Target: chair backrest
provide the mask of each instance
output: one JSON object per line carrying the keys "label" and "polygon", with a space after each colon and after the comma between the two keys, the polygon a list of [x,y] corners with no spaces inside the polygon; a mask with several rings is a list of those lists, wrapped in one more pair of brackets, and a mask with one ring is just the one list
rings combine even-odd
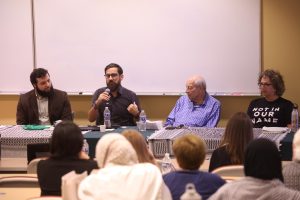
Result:
{"label": "chair backrest", "polygon": [[43,196],[41,197],[35,197],[28,199],[31,200],[62,200],[62,197],[54,196]]}
{"label": "chair backrest", "polygon": [[27,155],[28,165],[31,161],[32,160],[36,158],[45,157],[46,157],[50,155],[50,144],[48,143],[37,143],[33,144],[27,144]]}
{"label": "chair backrest", "polygon": [[227,165],[229,166],[224,166],[217,168],[211,172],[217,174],[222,177],[226,176],[227,177],[242,177],[246,176],[244,174],[244,169],[243,165]]}
{"label": "chair backrest", "polygon": [[[156,159],[156,162],[158,167],[163,174],[167,172],[162,171],[164,170],[163,167],[163,161],[159,159]],[[172,162],[170,167],[169,165],[170,168],[169,169],[170,172],[175,171],[176,171],[176,168],[173,164]]]}
{"label": "chair backrest", "polygon": [[5,176],[0,178],[0,187],[5,187],[9,188],[11,187],[26,188],[30,188],[35,187],[33,188],[39,187],[38,178],[35,176],[25,176],[17,175],[14,175],[10,176]]}
{"label": "chair backrest", "polygon": [[27,167],[27,174],[36,174],[37,172],[37,165],[39,161],[45,159],[43,158],[36,158],[32,160],[31,160]]}

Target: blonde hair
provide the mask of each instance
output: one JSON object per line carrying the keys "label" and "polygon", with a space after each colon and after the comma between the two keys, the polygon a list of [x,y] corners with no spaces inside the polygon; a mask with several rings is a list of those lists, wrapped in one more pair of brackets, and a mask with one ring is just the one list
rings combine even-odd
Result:
{"label": "blonde hair", "polygon": [[147,144],[144,137],[143,137],[141,133],[135,130],[130,129],[122,132],[122,134],[131,144],[135,150],[137,154],[139,162],[140,163],[149,163],[156,164],[155,159],[151,152],[148,149]]}
{"label": "blonde hair", "polygon": [[177,161],[179,165],[182,169],[194,170],[198,170],[204,161],[206,154],[206,145],[204,141],[199,137],[190,133],[190,134],[182,136],[176,139],[173,144],[173,151]]}

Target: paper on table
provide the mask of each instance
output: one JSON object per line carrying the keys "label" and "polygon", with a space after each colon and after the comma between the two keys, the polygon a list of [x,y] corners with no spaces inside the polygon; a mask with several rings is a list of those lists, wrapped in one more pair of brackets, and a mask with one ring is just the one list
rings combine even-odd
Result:
{"label": "paper on table", "polygon": [[284,133],[290,130],[289,129],[288,127],[263,127],[262,130],[268,132],[273,132]]}
{"label": "paper on table", "polygon": [[157,121],[153,121],[147,120],[146,123],[146,129],[153,130],[159,130],[163,128],[163,122],[161,120]]}

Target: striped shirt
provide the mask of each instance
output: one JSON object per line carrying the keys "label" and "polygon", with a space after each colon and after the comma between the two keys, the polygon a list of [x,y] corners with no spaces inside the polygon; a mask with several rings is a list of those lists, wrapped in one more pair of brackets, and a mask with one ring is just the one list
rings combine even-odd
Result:
{"label": "striped shirt", "polygon": [[169,115],[165,123],[165,126],[177,126],[182,125],[190,127],[216,127],[217,124],[220,118],[220,103],[218,100],[206,93],[205,99],[203,103],[199,105],[194,103],[189,99],[187,95],[180,97],[177,101],[175,106]]}

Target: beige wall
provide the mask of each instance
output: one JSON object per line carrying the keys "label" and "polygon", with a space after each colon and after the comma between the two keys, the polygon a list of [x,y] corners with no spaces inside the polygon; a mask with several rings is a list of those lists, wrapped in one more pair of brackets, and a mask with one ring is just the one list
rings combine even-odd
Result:
{"label": "beige wall", "polygon": [[[284,97],[300,105],[300,99],[299,84],[297,81],[297,77],[300,73],[300,0],[262,0],[262,69],[272,68],[280,71],[284,77],[286,85],[286,90]],[[145,109],[149,119],[165,119],[177,100],[178,96],[139,96],[143,108]],[[221,102],[222,106],[221,119],[219,126],[225,126],[228,119],[232,114],[238,111],[246,111],[248,104],[254,97],[234,97],[225,96],[221,97],[217,97]],[[0,124],[15,124],[16,105],[19,97],[16,95],[2,95],[0,98]],[[90,105],[91,96],[70,96],[72,108],[75,112],[75,121],[79,124],[89,124],[87,120],[87,111]]]}

